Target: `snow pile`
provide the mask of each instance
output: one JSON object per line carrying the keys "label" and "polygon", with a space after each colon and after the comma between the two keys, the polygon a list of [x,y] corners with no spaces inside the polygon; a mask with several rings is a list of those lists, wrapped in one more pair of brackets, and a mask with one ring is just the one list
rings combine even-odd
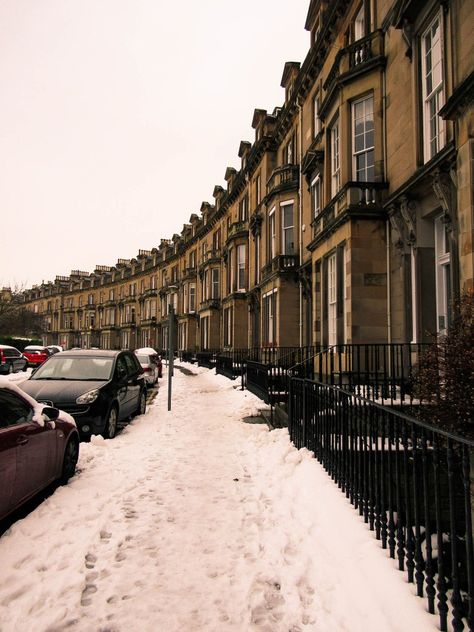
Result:
{"label": "snow pile", "polygon": [[0,582],[0,631],[72,632],[300,632],[321,630],[363,632],[435,631],[436,619],[425,612],[425,602],[416,597],[351,506],[307,450],[295,451],[285,430],[270,431],[263,425],[242,423],[242,418],[255,413],[261,402],[226,378],[187,364],[194,376],[185,375],[175,367],[172,412],[166,412],[167,388],[162,388],[146,415],[138,418],[112,441],[94,437],[90,443],[81,445],[79,473],[24,520],[13,526],[0,540],[2,575]]}

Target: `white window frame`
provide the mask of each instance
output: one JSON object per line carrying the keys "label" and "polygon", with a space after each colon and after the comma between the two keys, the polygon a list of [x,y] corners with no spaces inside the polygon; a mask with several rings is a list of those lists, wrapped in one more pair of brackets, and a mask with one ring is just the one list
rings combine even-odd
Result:
{"label": "white window frame", "polygon": [[237,247],[237,292],[246,292],[246,244],[239,244]]}
{"label": "white window frame", "polygon": [[229,276],[229,293],[232,293],[234,290],[235,284],[234,286],[235,276],[235,263],[234,259],[235,255],[235,247],[230,247],[228,254]]}
{"label": "white window frame", "polygon": [[410,247],[410,264],[411,286],[411,294],[412,316],[412,338],[411,343],[418,343],[418,329],[417,325],[418,321],[417,278],[416,271],[416,262],[415,249],[412,244]]}
{"label": "white window frame", "polygon": [[201,318],[202,338],[202,346],[203,350],[204,350],[208,349],[209,343],[209,318],[208,316]]}
{"label": "white window frame", "polygon": [[[294,255],[296,251],[295,244],[295,234],[294,215],[294,211],[295,205],[293,200],[289,200],[280,203],[281,226],[282,246],[281,250],[282,254],[287,255]],[[287,240],[287,235],[286,233],[291,231],[292,239],[290,243],[294,246],[287,249],[293,252],[287,252],[286,244]],[[287,215],[286,211],[288,206],[292,206],[291,219],[291,224],[286,226]]]}
{"label": "white window frame", "polygon": [[211,273],[211,299],[220,299],[220,287],[219,283],[220,277],[219,272],[219,268],[212,268]]}
{"label": "white window frame", "polygon": [[232,325],[233,313],[233,309],[230,305],[230,307],[224,309],[224,347],[228,347],[232,346]]}
{"label": "white window frame", "polygon": [[260,280],[260,246],[261,248],[260,239],[260,235],[256,233],[255,238],[255,280],[256,284],[258,284]]}
{"label": "white window frame", "polygon": [[276,255],[276,207],[274,206],[270,211],[268,216],[269,220],[269,261],[273,260]]}
{"label": "white window frame", "polygon": [[341,183],[340,154],[340,142],[339,119],[336,119],[330,129],[331,162],[331,197],[333,197],[339,192]]}
{"label": "white window frame", "polygon": [[196,309],[196,288],[195,284],[190,284],[189,287],[189,313],[195,313]]}
{"label": "white window frame", "polygon": [[363,2],[354,20],[353,26],[354,34],[353,32],[354,38],[354,42],[358,41],[364,37],[364,4]]}
{"label": "white window frame", "polygon": [[312,181],[310,186],[312,206],[313,216],[316,218],[320,213],[322,209],[322,181],[319,173]]}
{"label": "white window frame", "polygon": [[313,139],[317,136],[321,130],[321,120],[319,116],[319,91],[313,97]]}
{"label": "white window frame", "polygon": [[449,312],[450,292],[450,270],[451,258],[449,250],[445,224],[443,220],[443,216],[439,216],[434,220],[435,240],[436,283],[436,300],[437,322],[437,329],[438,333],[443,333],[447,330],[449,322],[448,316]]}
{"label": "white window frame", "polygon": [[275,345],[277,337],[276,326],[276,312],[277,290],[276,288],[262,295],[262,301],[263,311],[262,317],[267,318],[267,322],[263,324],[263,329],[265,335],[266,333],[267,340],[265,340],[265,344],[271,345]]}
{"label": "white window frame", "polygon": [[[432,158],[444,147],[446,140],[445,123],[438,113],[445,101],[444,75],[444,54],[443,25],[442,12],[439,10],[421,36],[421,74],[423,109],[423,142],[424,162],[428,162]],[[433,29],[438,23],[437,34],[433,41]],[[428,49],[427,37],[432,39]]]}
{"label": "white window frame", "polygon": [[328,345],[332,346],[337,344],[337,264],[336,253],[334,253],[328,257],[327,266],[328,273],[327,277],[328,297],[327,295],[328,318]]}
{"label": "white window frame", "polygon": [[261,178],[260,173],[256,175],[255,182],[255,189],[256,203],[257,207],[260,203],[261,199]]}
{"label": "white window frame", "polygon": [[[374,103],[373,94],[354,101],[351,105],[352,137],[352,171],[354,180],[360,182],[372,182],[375,178],[375,146],[374,111]],[[362,148],[356,151],[356,137],[362,137]],[[363,169],[358,169],[358,161],[365,155],[365,165]],[[356,112],[361,105],[362,115],[356,118]],[[356,134],[359,125],[362,125],[362,134]],[[370,145],[370,135],[372,135],[372,142]]]}

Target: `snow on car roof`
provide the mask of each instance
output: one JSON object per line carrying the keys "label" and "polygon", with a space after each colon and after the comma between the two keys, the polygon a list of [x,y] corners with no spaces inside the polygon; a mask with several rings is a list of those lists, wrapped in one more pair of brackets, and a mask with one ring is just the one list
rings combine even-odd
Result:
{"label": "snow on car roof", "polygon": [[[0,376],[0,388],[4,388],[12,391],[28,402],[32,407],[34,411],[33,420],[35,422],[40,426],[44,426],[45,421],[42,415],[42,411],[47,406],[38,402],[32,397],[24,391],[7,377],[5,376]],[[64,411],[60,410],[60,413],[58,419],[68,422],[76,426],[74,418]]]}
{"label": "snow on car roof", "polygon": [[158,352],[154,349],[150,347],[143,347],[145,348],[140,348],[135,350],[135,353],[138,354],[147,354],[158,355]]}

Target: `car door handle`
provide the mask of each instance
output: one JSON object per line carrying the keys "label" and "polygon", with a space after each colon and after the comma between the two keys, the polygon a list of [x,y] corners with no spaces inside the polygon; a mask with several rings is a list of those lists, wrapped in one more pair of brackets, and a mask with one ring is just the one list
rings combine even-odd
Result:
{"label": "car door handle", "polygon": [[17,445],[24,445],[28,443],[29,442],[29,438],[28,437],[24,435],[20,435],[17,440]]}

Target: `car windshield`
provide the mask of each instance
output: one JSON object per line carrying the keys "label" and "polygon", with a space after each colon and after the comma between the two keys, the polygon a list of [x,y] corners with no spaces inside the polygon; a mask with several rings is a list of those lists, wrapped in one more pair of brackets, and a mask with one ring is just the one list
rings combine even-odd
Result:
{"label": "car windshield", "polygon": [[151,360],[149,356],[141,354],[137,354],[138,361],[142,364],[150,364],[151,362]]}
{"label": "car windshield", "polygon": [[61,357],[61,355],[55,355],[48,359],[49,360],[35,372],[30,379],[37,380],[57,380],[61,379],[68,380],[107,380],[111,377],[113,366],[113,358],[105,357]]}

